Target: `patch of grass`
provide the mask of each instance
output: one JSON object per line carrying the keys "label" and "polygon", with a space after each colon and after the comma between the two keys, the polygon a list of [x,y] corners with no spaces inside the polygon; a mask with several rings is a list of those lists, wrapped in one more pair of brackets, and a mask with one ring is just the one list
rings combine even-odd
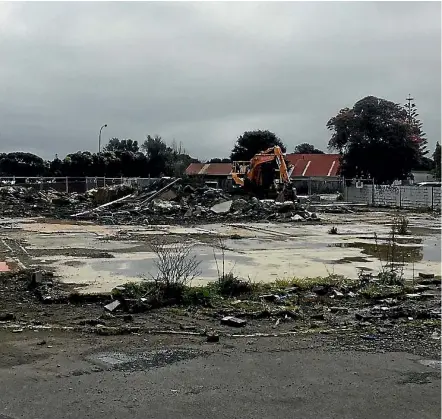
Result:
{"label": "patch of grass", "polygon": [[408,230],[409,224],[409,220],[404,216],[399,216],[394,218],[392,228],[392,234],[407,235],[409,232],[409,228]]}
{"label": "patch of grass", "polygon": [[292,286],[293,286],[293,281],[292,279],[278,278],[273,283],[269,284],[271,288],[277,288],[281,289],[288,288]]}
{"label": "patch of grass", "polygon": [[308,290],[313,288],[317,286],[321,286],[340,287],[350,283],[350,280],[340,275],[332,274],[325,277],[318,277],[308,278],[310,277],[302,278],[293,278],[291,281],[291,286],[295,286],[300,288],[302,290]]}
{"label": "patch of grass", "polygon": [[184,291],[183,304],[188,305],[200,306],[205,307],[212,307],[214,301],[218,299],[216,287],[210,286],[192,287],[186,287]]}
{"label": "patch of grass", "polygon": [[328,232],[328,234],[335,235],[339,234],[338,233],[338,228],[335,226],[333,226]]}
{"label": "patch of grass", "polygon": [[144,297],[155,289],[155,282],[142,281],[144,282],[130,282],[125,284],[121,287],[115,288],[112,291],[112,295],[114,298],[118,298],[122,296],[126,298],[140,298]]}
{"label": "patch of grass", "polygon": [[372,299],[391,298],[399,296],[404,294],[404,288],[400,286],[387,286],[376,284],[369,284],[360,290],[360,295],[366,298]]}

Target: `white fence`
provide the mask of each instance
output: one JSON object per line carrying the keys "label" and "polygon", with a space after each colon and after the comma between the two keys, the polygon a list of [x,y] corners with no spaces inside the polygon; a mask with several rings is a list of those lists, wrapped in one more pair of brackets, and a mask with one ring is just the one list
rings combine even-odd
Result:
{"label": "white fence", "polygon": [[141,188],[149,185],[159,179],[156,178],[126,178],[122,177],[118,178],[96,177],[0,177],[0,186],[15,185],[43,190],[53,189],[58,191],[84,193],[91,189],[107,186],[125,184]]}
{"label": "white fence", "polygon": [[344,193],[344,200],[348,202],[359,203],[363,203],[374,206],[395,207],[407,209],[424,209],[441,210],[441,188],[437,187],[426,187],[413,185],[407,186],[397,186],[375,185],[364,184],[362,188],[357,188],[353,186],[346,187]]}

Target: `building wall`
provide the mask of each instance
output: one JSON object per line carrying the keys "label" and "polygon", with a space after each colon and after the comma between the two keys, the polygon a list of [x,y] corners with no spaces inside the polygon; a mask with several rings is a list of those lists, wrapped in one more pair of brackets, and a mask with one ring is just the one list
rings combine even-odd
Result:
{"label": "building wall", "polygon": [[302,195],[307,194],[311,195],[316,194],[321,194],[343,192],[343,183],[342,179],[338,177],[320,178],[311,177],[307,178],[303,177],[296,177],[292,179],[292,185],[297,189],[297,194]]}
{"label": "building wall", "polygon": [[364,185],[363,188],[356,188],[355,186],[345,187],[344,199],[349,202],[366,204],[376,206],[393,207],[415,209],[428,209],[441,210],[441,189],[437,188],[413,186],[404,186]]}
{"label": "building wall", "polygon": [[413,179],[414,183],[418,183],[422,182],[433,181],[436,179],[434,177],[430,172],[426,171],[414,171],[413,173],[412,171]]}

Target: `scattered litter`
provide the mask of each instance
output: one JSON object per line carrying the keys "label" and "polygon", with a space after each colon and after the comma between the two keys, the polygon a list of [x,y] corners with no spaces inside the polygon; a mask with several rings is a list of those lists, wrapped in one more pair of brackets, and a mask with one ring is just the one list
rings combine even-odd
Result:
{"label": "scattered litter", "polygon": [[14,329],[13,328],[12,333],[19,333],[23,332],[24,329],[22,328],[18,328],[20,329]]}
{"label": "scattered litter", "polygon": [[117,300],[114,301],[104,306],[104,309],[110,312],[112,312],[116,310],[121,304],[121,302]]}

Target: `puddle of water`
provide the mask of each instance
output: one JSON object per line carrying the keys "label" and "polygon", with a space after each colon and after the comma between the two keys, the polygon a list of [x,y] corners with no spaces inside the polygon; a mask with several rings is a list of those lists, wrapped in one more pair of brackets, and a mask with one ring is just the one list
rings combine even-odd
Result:
{"label": "puddle of water", "polygon": [[[148,277],[151,275],[155,276],[157,272],[156,263],[157,259],[154,253],[144,253],[145,257],[135,259],[121,258],[117,257],[106,261],[100,260],[91,262],[91,268],[96,271],[105,271],[115,275],[121,275],[127,277]],[[222,271],[222,256],[219,250],[216,251],[216,257],[218,262],[218,269],[217,269],[213,253],[209,251],[204,246],[195,246],[189,256],[196,256],[197,260],[201,261],[198,269],[202,277],[215,280],[218,278],[218,270]],[[250,264],[254,261],[247,256],[235,253],[229,251],[225,251],[224,258],[225,272],[229,272],[237,264]]]}
{"label": "puddle of water", "polygon": [[439,238],[430,236],[423,239],[414,239],[414,242],[410,242],[409,239],[399,239],[398,244],[394,250],[394,256],[393,258],[391,246],[385,243],[354,242],[336,243],[327,246],[331,247],[354,248],[361,249],[363,253],[372,257],[378,258],[384,261],[404,262],[408,263],[424,261],[439,262],[441,261],[441,244]]}

